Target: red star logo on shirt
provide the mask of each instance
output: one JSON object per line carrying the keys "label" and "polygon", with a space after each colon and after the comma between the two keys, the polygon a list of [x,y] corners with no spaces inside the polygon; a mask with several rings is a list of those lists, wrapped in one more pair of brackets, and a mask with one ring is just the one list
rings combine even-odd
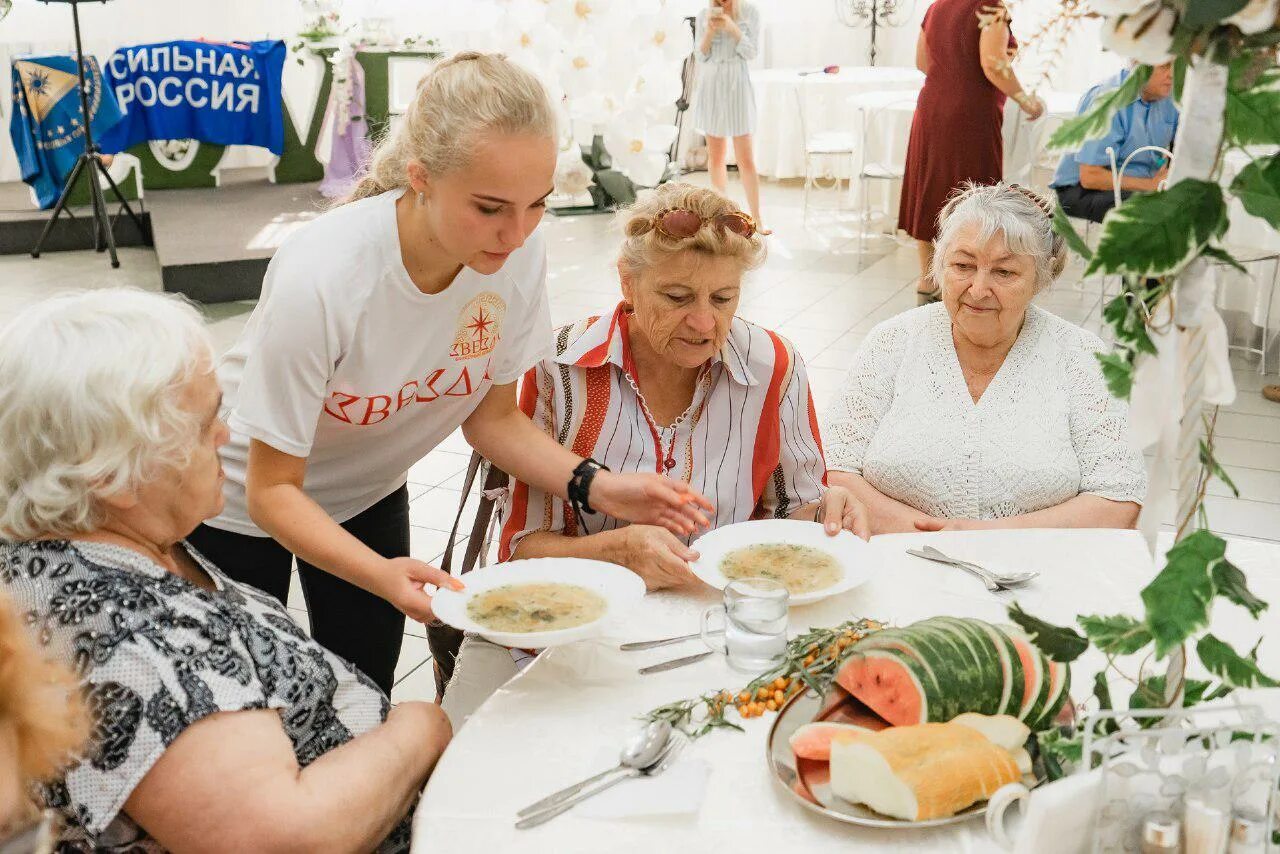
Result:
{"label": "red star logo on shirt", "polygon": [[476,337],[482,339],[493,322],[490,315],[487,314],[485,309],[482,305],[478,311],[476,316],[472,317],[472,321],[465,328],[474,330]]}

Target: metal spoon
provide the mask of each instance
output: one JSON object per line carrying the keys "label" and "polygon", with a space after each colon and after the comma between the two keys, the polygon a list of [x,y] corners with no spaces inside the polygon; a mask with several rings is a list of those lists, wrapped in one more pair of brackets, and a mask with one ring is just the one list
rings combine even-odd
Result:
{"label": "metal spoon", "polygon": [[608,781],[594,788],[562,801],[547,809],[523,818],[515,824],[518,829],[525,829],[539,825],[569,810],[578,803],[603,791],[623,779],[639,777],[653,777],[661,774],[672,764],[687,740],[679,736],[673,738],[651,765],[638,769],[628,769],[623,776]]}
{"label": "metal spoon", "polygon": [[630,776],[629,772],[638,772],[656,761],[672,737],[672,726],[667,721],[655,721],[631,738],[621,752],[618,765],[572,786],[563,789],[519,811],[516,817],[523,818],[546,809],[580,792],[588,787],[614,777]]}
{"label": "metal spoon", "polygon": [[1037,577],[1040,573],[1036,571],[1026,571],[1015,573],[998,573],[972,562],[949,557],[932,546],[925,545],[922,550],[933,556],[949,561],[958,566],[967,566],[985,574],[1002,587],[1011,587],[1026,583]]}

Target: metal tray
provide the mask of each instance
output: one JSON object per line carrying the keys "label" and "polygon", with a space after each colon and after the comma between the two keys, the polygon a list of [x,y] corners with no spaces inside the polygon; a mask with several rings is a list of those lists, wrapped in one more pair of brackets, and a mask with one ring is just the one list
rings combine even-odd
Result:
{"label": "metal tray", "polygon": [[[860,804],[855,804],[834,795],[830,789],[828,764],[823,761],[798,759],[791,750],[789,738],[801,725],[816,721],[851,723],[874,729],[884,729],[888,724],[842,689],[833,685],[826,699],[811,691],[798,693],[780,709],[770,730],[766,744],[767,759],[773,776],[781,786],[805,808],[841,822],[879,828],[917,829],[950,825],[968,821],[985,814],[987,805],[984,800],[950,817],[914,822],[887,817]],[[1033,755],[1035,773],[1040,782],[1046,778],[1036,751]]]}

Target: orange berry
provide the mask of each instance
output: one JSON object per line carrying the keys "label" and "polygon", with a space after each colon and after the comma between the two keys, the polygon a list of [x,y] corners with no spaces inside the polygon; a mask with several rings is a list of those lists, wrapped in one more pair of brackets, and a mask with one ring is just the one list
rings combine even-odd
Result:
{"label": "orange berry", "polygon": [[768,698],[771,693],[767,687],[763,687],[758,689],[756,693],[756,699],[762,701]]}
{"label": "orange berry", "polygon": [[785,698],[784,694],[782,690],[776,690],[773,695],[773,701],[779,706],[783,705]]}
{"label": "orange berry", "polygon": [[741,704],[736,707],[738,712],[741,717],[747,717],[748,713],[748,706],[744,704]]}
{"label": "orange berry", "polygon": [[773,689],[778,690],[785,688],[787,680],[783,677],[779,677],[773,681]]}
{"label": "orange berry", "polygon": [[773,699],[769,699],[765,704],[768,711],[772,712],[777,711],[778,705]]}
{"label": "orange berry", "polygon": [[740,704],[746,704],[750,702],[752,698],[751,692],[742,692],[738,698]]}

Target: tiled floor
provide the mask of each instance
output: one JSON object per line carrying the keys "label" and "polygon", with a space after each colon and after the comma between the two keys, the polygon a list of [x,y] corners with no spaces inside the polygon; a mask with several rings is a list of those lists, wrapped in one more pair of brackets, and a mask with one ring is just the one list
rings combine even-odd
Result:
{"label": "tiled floor", "polygon": [[[860,253],[854,223],[813,212],[807,228],[802,225],[799,187],[769,183],[764,189],[765,209],[773,229],[768,262],[750,278],[740,314],[789,336],[805,357],[819,409],[833,395],[861,340],[876,323],[916,304],[911,284],[916,272],[915,249],[884,239],[872,239]],[[1207,507],[1214,527],[1227,534],[1280,540],[1280,406],[1264,400],[1258,392],[1263,382],[1252,360],[1237,360],[1238,399],[1219,418],[1219,456],[1241,490],[1241,499],[1233,499],[1221,484],[1213,484]],[[611,309],[619,297],[614,264],[617,236],[607,216],[591,216],[561,219],[548,216],[545,226],[551,253],[549,281],[553,321],[558,324]],[[25,256],[0,257],[0,322],[30,302],[61,290],[127,284],[158,290],[160,277],[153,252],[134,249],[122,251],[122,268],[112,272],[103,257],[88,253],[50,254],[35,262]],[[412,549],[414,556],[435,563],[443,553],[458,505],[469,449],[458,432],[410,470]],[[413,625],[405,635],[393,699],[433,698],[435,694],[424,629]],[[1096,295],[1075,289],[1070,273],[1039,301],[1062,317],[1098,331]],[[233,303],[206,307],[210,325],[222,348],[233,342],[253,304]],[[300,620],[307,619],[297,584],[289,600]],[[1162,517],[1173,519],[1171,500]],[[464,516],[463,531],[469,531],[469,516]]]}

